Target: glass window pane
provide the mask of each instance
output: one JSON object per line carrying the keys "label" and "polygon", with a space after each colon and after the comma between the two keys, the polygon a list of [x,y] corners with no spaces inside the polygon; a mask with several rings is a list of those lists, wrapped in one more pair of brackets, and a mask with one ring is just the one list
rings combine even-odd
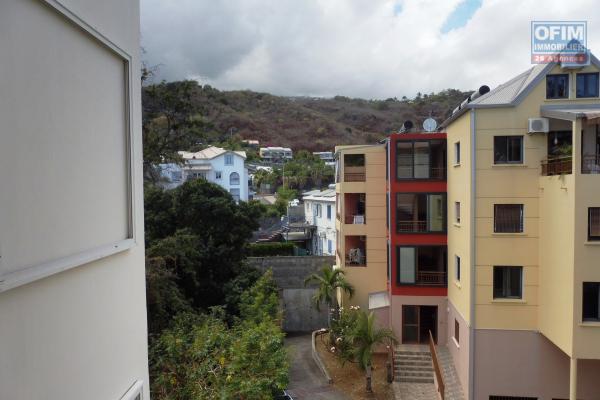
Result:
{"label": "glass window pane", "polygon": [[507,160],[510,162],[522,162],[522,144],[523,138],[519,136],[513,136],[508,138],[508,149],[507,151],[508,155]]}
{"label": "glass window pane", "polygon": [[397,142],[397,178],[413,178],[413,142]]}
{"label": "glass window pane", "polygon": [[444,230],[445,212],[445,195],[441,194],[435,195],[429,195],[428,204],[428,218],[427,225],[428,231],[435,231],[439,232]]}
{"label": "glass window pane", "polygon": [[504,297],[504,295],[503,291],[504,287],[503,283],[504,279],[503,280],[504,271],[502,267],[494,267],[493,276],[493,297],[496,298],[500,298]]}
{"label": "glass window pane", "polygon": [[557,74],[555,75],[548,75],[546,78],[547,87],[546,90],[547,91],[546,96],[548,98],[568,98],[568,74]]}
{"label": "glass window pane", "polygon": [[598,90],[599,92],[598,83],[598,73],[581,73],[576,75],[576,96],[580,98],[583,97],[598,97]]}
{"label": "glass window pane", "polygon": [[589,209],[589,219],[588,223],[589,227],[589,240],[600,240],[600,207],[594,207]]}
{"label": "glass window pane", "polygon": [[594,282],[583,282],[583,320],[596,320],[600,319],[600,283]]}
{"label": "glass window pane", "polygon": [[494,232],[501,233],[516,233],[523,232],[523,204],[496,204],[494,207]]}
{"label": "glass window pane", "polygon": [[414,178],[422,179],[425,178],[429,178],[430,166],[430,151],[428,142],[414,142]]}
{"label": "glass window pane", "polygon": [[509,273],[509,292],[506,297],[521,298],[522,296],[522,285],[521,281],[522,275],[522,267],[512,267],[507,269]]}
{"label": "glass window pane", "polygon": [[417,207],[417,203],[416,205],[417,198],[416,194],[406,194],[402,193],[397,195],[397,232],[409,232],[413,231],[413,227],[415,220],[415,210]]}
{"label": "glass window pane", "polygon": [[494,139],[494,163],[505,163],[508,161],[507,148],[507,136],[495,136]]}
{"label": "glass window pane", "polygon": [[417,324],[418,322],[418,307],[416,306],[403,306],[404,318],[403,323],[406,324]]}
{"label": "glass window pane", "polygon": [[415,248],[409,247],[401,247],[399,253],[399,275],[400,283],[409,283],[407,284],[415,283],[416,274],[415,269]]}

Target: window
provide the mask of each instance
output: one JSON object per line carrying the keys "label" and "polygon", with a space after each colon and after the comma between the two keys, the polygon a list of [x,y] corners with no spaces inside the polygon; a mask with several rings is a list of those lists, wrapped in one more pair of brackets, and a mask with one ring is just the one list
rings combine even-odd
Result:
{"label": "window", "polygon": [[315,207],[315,214],[317,217],[321,217],[322,215],[322,205],[320,204],[316,204]]}
{"label": "window", "polygon": [[442,232],[446,230],[446,194],[408,193],[397,193],[396,218],[396,228],[397,232]]}
{"label": "window", "polygon": [[494,266],[493,277],[493,298],[509,298],[518,299],[522,298],[522,278],[523,268],[521,267],[505,266]]}
{"label": "window", "polygon": [[494,164],[518,164],[523,162],[523,136],[494,136]]}
{"label": "window", "polygon": [[461,163],[460,144],[460,142],[456,142],[454,145],[454,161],[457,165]]}
{"label": "window", "polygon": [[328,238],[327,243],[327,248],[328,254],[332,254],[333,253],[332,248],[332,244],[333,246],[332,240],[329,240]]}
{"label": "window", "polygon": [[220,171],[215,171],[215,179],[219,180],[222,179],[222,172]]}
{"label": "window", "polygon": [[518,233],[523,232],[523,204],[494,204],[494,232],[499,233]]}
{"label": "window", "polygon": [[600,321],[600,282],[583,282],[583,321]]}
{"label": "window", "polygon": [[460,343],[460,326],[457,320],[455,318],[454,325],[454,338],[457,344]]}
{"label": "window", "polygon": [[460,224],[461,220],[461,216],[460,211],[461,213],[461,208],[460,202],[455,202],[455,222],[458,224]]}
{"label": "window", "polygon": [[230,175],[230,185],[239,185],[240,183],[240,177],[238,173],[236,172],[232,172]]}
{"label": "window", "polygon": [[576,97],[579,98],[595,97],[599,97],[599,73],[578,73],[576,76]]}
{"label": "window", "polygon": [[240,198],[240,189],[236,188],[232,188],[231,190],[230,188],[230,193],[235,201],[238,202],[239,202]]}
{"label": "window", "polygon": [[230,166],[232,166],[234,164],[233,159],[233,154],[226,154],[225,157],[225,165]]}
{"label": "window", "polygon": [[555,74],[553,75],[546,75],[546,99],[554,99],[569,98],[569,74]]}
{"label": "window", "polygon": [[600,207],[589,207],[588,210],[588,240],[592,241],[600,240]]}
{"label": "window", "polygon": [[397,179],[445,179],[446,154],[445,141],[437,140],[428,140],[426,141],[398,141],[396,144],[396,171]]}
{"label": "window", "polygon": [[396,256],[397,270],[396,280],[398,285],[413,285],[442,286],[446,285],[447,258],[445,246],[398,246]]}
{"label": "window", "polygon": [[326,208],[327,215],[327,219],[330,220],[332,219],[332,207],[331,205],[327,205]]}
{"label": "window", "polygon": [[456,281],[460,281],[461,277],[461,260],[459,256],[455,255],[455,277]]}
{"label": "window", "polygon": [[171,174],[171,181],[174,182],[178,182],[182,180],[182,172],[180,171],[172,171]]}

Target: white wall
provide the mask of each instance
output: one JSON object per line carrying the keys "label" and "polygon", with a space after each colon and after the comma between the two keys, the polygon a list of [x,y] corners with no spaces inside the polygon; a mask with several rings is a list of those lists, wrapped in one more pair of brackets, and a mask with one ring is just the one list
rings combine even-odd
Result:
{"label": "white wall", "polygon": [[[149,399],[144,268],[141,118],[139,63],[139,5],[137,1],[106,0],[61,0],[60,4],[52,0],[3,0],[0,6],[0,48],[4,49],[0,68],[0,118],[3,122],[2,147],[11,151],[13,159],[27,161],[21,166],[1,175],[3,188],[16,188],[3,196],[12,196],[11,201],[1,201],[8,213],[0,214],[0,255],[10,254],[9,259],[0,258],[0,273],[8,271],[17,275],[5,275],[0,285],[0,399],[58,399],[65,400],[96,399],[119,399],[136,380],[144,381],[144,399]],[[111,163],[85,162],[72,166],[73,158],[82,154],[94,157],[95,146],[111,157]],[[133,135],[133,171],[128,170],[127,149],[121,133],[128,128],[126,115],[130,112],[129,121]],[[19,244],[26,252],[3,247],[23,231],[36,241],[21,239]],[[95,250],[113,240],[125,239],[135,237],[117,252],[113,249]],[[109,66],[122,56],[130,61],[125,74]],[[34,196],[27,196],[22,186],[39,181]],[[78,28],[58,11],[75,14],[83,29]],[[128,77],[131,110],[123,100],[123,92],[114,88],[127,88]],[[125,185],[131,173],[133,183],[131,197]],[[90,36],[84,29],[90,29],[106,46]],[[32,157],[33,152],[46,150],[42,158]],[[132,213],[128,208],[128,198],[133,198]],[[6,215],[18,216],[8,224]],[[90,112],[95,104],[100,108],[98,113]],[[112,180],[104,179],[108,167]],[[107,99],[114,99],[113,104],[105,104]]]}
{"label": "white wall", "polygon": [[[313,253],[316,255],[335,255],[337,242],[336,240],[335,217],[336,219],[335,199],[334,197],[327,201],[307,199],[304,201],[305,213],[305,220],[312,225],[314,223],[317,227],[312,243],[313,247]],[[318,217],[315,212],[317,205],[321,205],[321,213]],[[328,251],[327,240],[331,240],[331,252]],[[327,217],[327,206],[331,208],[329,220]]]}

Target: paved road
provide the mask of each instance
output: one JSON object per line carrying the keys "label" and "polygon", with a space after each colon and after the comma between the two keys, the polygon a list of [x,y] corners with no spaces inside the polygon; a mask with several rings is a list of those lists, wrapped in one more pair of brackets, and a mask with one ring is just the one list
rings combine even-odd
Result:
{"label": "paved road", "polygon": [[311,334],[289,334],[286,339],[286,346],[290,349],[291,361],[289,391],[293,398],[299,400],[346,400],[345,396],[335,390],[332,386],[328,384],[320,370],[312,358],[311,343]]}

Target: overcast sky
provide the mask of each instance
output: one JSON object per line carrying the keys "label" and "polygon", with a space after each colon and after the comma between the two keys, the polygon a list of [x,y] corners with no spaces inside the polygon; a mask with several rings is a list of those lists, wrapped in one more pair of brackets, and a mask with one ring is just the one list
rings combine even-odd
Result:
{"label": "overcast sky", "polygon": [[144,58],[149,65],[160,65],[158,79],[175,80],[190,78],[223,90],[248,89],[282,95],[330,96],[339,95],[368,98],[411,97],[418,92],[428,93],[448,88],[475,89],[484,84],[494,87],[530,67],[530,21],[535,20],[588,20],[588,47],[593,51],[600,48],[600,14],[596,0],[260,0],[142,0],[142,45],[145,50]]}

